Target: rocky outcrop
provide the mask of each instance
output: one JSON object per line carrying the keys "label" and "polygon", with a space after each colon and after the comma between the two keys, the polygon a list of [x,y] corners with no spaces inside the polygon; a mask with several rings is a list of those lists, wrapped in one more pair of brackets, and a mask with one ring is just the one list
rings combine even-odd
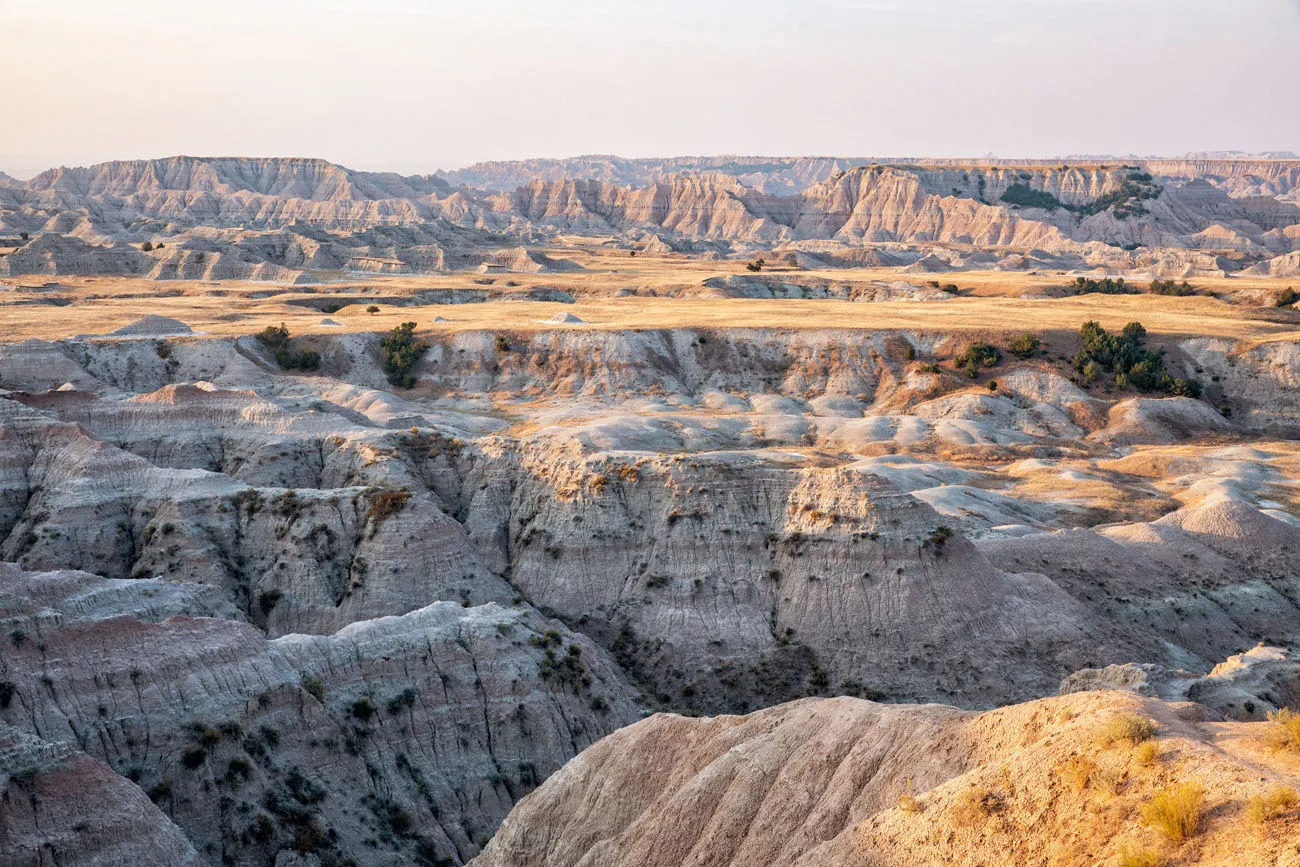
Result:
{"label": "rocky outcrop", "polygon": [[1300,661],[1282,649],[1260,645],[1216,665],[1208,675],[1198,676],[1182,670],[1166,668],[1158,665],[1130,663],[1076,672],[1062,681],[1059,694],[1098,690],[1123,690],[1146,696],[1155,696],[1168,701],[1192,701],[1215,710],[1230,719],[1262,721],[1283,707],[1291,707],[1300,702]]}
{"label": "rocky outcrop", "polygon": [[[901,865],[1107,863],[1123,852],[1160,851],[1157,832],[1143,824],[1139,808],[1164,787],[1193,780],[1209,791],[1197,855],[1205,864],[1262,867],[1287,859],[1291,844],[1285,834],[1259,835],[1238,817],[1247,799],[1294,780],[1290,770],[1276,763],[1264,764],[1244,750],[1225,750],[1210,740],[1251,739],[1258,724],[1205,724],[1205,709],[1115,693],[1088,693],[1009,707],[979,715],[939,706],[885,706],[851,699],[807,700],[739,717],[703,719],[658,715],[614,734],[582,753],[513,810],[474,867],[653,867],[686,864],[875,867]],[[1108,746],[1098,733],[1119,714],[1137,714],[1152,721],[1157,759],[1144,768],[1128,746]]]}
{"label": "rocky outcrop", "polygon": [[[255,628],[229,620],[192,617],[193,605],[165,578],[115,582],[76,573],[26,573],[0,566],[0,613],[9,645],[0,664],[0,722],[43,740],[75,766],[64,771],[68,786],[88,786],[77,802],[49,804],[66,824],[90,823],[127,850],[171,842],[179,853],[184,841],[166,834],[170,819],[211,863],[259,865],[294,849],[336,862],[379,865],[445,859],[457,864],[473,855],[513,803],[580,748],[635,718],[635,705],[611,660],[591,642],[526,608],[439,603],[403,616],[373,620],[327,637],[289,636],[271,641]],[[9,808],[19,830],[46,841],[53,829],[34,831],[23,791],[39,793],[50,784],[39,775],[17,785],[11,769]],[[116,809],[138,814],[137,839],[113,828],[110,814],[88,799],[96,785],[122,793]],[[94,760],[72,758],[74,748],[110,765],[120,778]],[[166,820],[148,802],[145,793],[166,812]]]}
{"label": "rocky outcrop", "polygon": [[74,867],[97,867],[103,865],[164,864],[179,867],[205,867],[211,862],[201,857],[185,834],[135,785],[67,743],[51,743],[0,722],[0,850],[11,867],[40,867],[52,863]]}
{"label": "rocky outcrop", "polygon": [[[497,249],[503,240],[536,245],[561,233],[622,236],[623,245],[654,239],[649,250],[696,249],[733,254],[808,242],[835,242],[848,249],[803,265],[892,264],[933,274],[964,266],[1008,269],[1099,267],[1163,277],[1221,276],[1251,266],[1285,274],[1285,259],[1300,244],[1300,209],[1294,203],[1294,163],[1223,166],[1217,162],[1120,165],[1007,161],[993,164],[930,160],[750,159],[628,161],[602,158],[489,165],[446,176],[482,187],[452,189],[442,178],[355,172],[320,160],[173,158],[48,171],[24,185],[9,184],[0,200],[0,224],[45,233],[65,247],[78,240],[96,250],[117,241],[167,243],[150,256],[129,248],[110,256],[65,249],[59,257],[43,250],[11,254],[8,273],[145,273],[154,279],[266,280],[286,283],[345,268],[362,273],[420,274],[483,264],[483,251]],[[537,252],[498,263],[489,252],[488,268],[530,272],[570,269],[573,262],[540,262]]]}
{"label": "rocky outcrop", "polygon": [[138,274],[146,270],[148,259],[136,249],[124,244],[102,246],[91,244],[74,237],[56,234],[41,234],[7,256],[0,257],[0,276],[14,276],[32,274],[53,276],[78,274],[101,275],[129,275]]}

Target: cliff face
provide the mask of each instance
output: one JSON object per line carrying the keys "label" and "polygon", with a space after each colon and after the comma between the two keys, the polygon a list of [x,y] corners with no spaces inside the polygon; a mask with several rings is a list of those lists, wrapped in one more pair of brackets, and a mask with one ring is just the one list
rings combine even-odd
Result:
{"label": "cliff face", "polygon": [[180,156],[167,159],[111,162],[85,168],[57,168],[38,175],[27,184],[29,192],[92,197],[97,196],[124,198],[167,192],[229,196],[241,194],[320,202],[365,201],[384,199],[414,199],[449,192],[445,184],[435,179],[399,176],[395,174],[358,172],[318,159],[197,158]]}
{"label": "cliff face", "polygon": [[[1232,250],[1248,258],[1188,267],[1186,261],[1154,267],[1161,276],[1228,272],[1293,252],[1300,241],[1295,162],[1189,161],[1106,166],[1015,161],[988,165],[946,161],[885,161],[868,165],[845,159],[687,159],[644,162],[597,159],[482,166],[463,175],[484,185],[454,189],[440,178],[356,172],[321,160],[173,158],[48,171],[27,183],[0,187],[0,231],[35,237],[0,263],[0,274],[126,273],[161,279],[247,279],[292,282],[313,271],[377,269],[408,273],[477,265],[505,241],[536,243],[566,232],[618,236],[624,244],[643,244],[647,232],[671,249],[701,245],[727,254],[815,240],[833,242],[840,250],[886,244],[919,248],[903,265],[937,250],[945,251],[945,266],[1032,267],[1021,261],[955,262],[949,245],[1037,255],[1043,267],[1141,269],[1139,247],[1189,260],[1196,250]],[[119,243],[168,238],[169,249],[146,256]],[[41,233],[78,248],[52,255]],[[374,243],[375,232],[405,234],[398,242]]]}
{"label": "cliff face", "polygon": [[184,833],[137,787],[99,760],[93,759],[64,742],[48,742],[0,722],[0,850],[11,867],[39,867],[51,863],[81,867],[111,864],[165,864],[180,867],[205,867],[210,863],[199,854]]}
{"label": "cliff face", "polygon": [[[122,797],[119,809],[136,812],[143,824],[132,837],[108,824],[101,836],[143,856],[166,845],[185,850],[176,825],[212,863],[261,864],[282,847],[365,865],[472,856],[512,804],[577,750],[635,717],[631,697],[609,659],[589,641],[525,609],[440,603],[400,617],[370,621],[327,637],[289,636],[272,642],[250,625],[202,617],[202,602],[162,579],[112,581],[80,573],[26,573],[1,565],[0,615],[15,635],[0,667],[5,693],[0,719],[14,728],[92,755],[122,776],[84,757],[63,772],[88,796],[111,779]],[[14,790],[10,770],[13,833],[45,838],[14,795],[48,785],[39,775]],[[39,807],[106,819],[112,814],[56,802]],[[574,663],[543,677],[542,661],[557,655]],[[183,856],[150,863],[188,863]],[[162,818],[145,794],[167,813]]]}

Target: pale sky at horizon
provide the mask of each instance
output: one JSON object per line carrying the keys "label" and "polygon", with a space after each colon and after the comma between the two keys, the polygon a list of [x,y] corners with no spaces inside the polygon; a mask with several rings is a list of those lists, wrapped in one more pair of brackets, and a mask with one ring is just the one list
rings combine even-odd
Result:
{"label": "pale sky at horizon", "polygon": [[316,156],[362,169],[419,173],[486,160],[612,153],[630,157],[700,154],[1049,157],[1075,153],[1172,154],[1205,150],[1300,150],[1300,0],[650,0],[646,2],[582,0],[189,0],[183,3],[160,0],[0,0],[0,25],[7,39],[0,55],[0,171],[22,178],[52,166],[171,155]]}

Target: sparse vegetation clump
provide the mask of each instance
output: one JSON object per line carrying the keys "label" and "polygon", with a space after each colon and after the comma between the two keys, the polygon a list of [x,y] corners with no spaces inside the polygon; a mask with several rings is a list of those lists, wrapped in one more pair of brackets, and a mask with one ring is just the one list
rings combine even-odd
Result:
{"label": "sparse vegetation clump", "polygon": [[291,338],[286,326],[282,323],[279,327],[269,326],[257,334],[258,341],[268,348],[272,353],[278,366],[285,370],[299,370],[310,371],[319,369],[321,362],[320,354],[311,350],[294,350],[291,343]]}
{"label": "sparse vegetation clump", "polygon": [[1053,195],[1044,191],[1036,190],[1026,184],[1016,183],[1009,186],[1000,198],[1002,202],[1024,208],[1039,208],[1047,210],[1053,210],[1065,207],[1062,202]]}
{"label": "sparse vegetation clump", "polygon": [[967,827],[981,823],[987,820],[1003,808],[1003,801],[999,795],[983,787],[976,786],[969,789],[956,800],[950,809],[952,819],[957,825]]}
{"label": "sparse vegetation clump", "polygon": [[1041,346],[1041,342],[1037,335],[1026,332],[1012,339],[1008,344],[1007,348],[1010,353],[1020,359],[1027,359],[1033,356]]}
{"label": "sparse vegetation clump", "polygon": [[1098,766],[1094,761],[1084,756],[1075,756],[1069,758],[1062,765],[1058,773],[1076,791],[1086,790],[1098,771]]}
{"label": "sparse vegetation clump", "polygon": [[381,340],[381,365],[390,384],[400,388],[410,388],[415,384],[414,368],[429,346],[425,341],[415,336],[416,322],[407,322],[393,328],[387,336]]}
{"label": "sparse vegetation clump", "polygon": [[1098,742],[1107,747],[1120,743],[1135,746],[1151,739],[1155,732],[1154,725],[1151,720],[1136,714],[1122,713],[1111,717],[1104,723],[1098,734]]}
{"label": "sparse vegetation clump", "polygon": [[982,341],[978,341],[971,344],[959,355],[954,360],[954,364],[959,368],[964,369],[967,376],[972,379],[977,378],[980,368],[994,368],[1001,360],[1000,351],[992,345]]}
{"label": "sparse vegetation clump", "polygon": [[933,551],[936,557],[942,556],[946,545],[952,536],[952,529],[945,525],[941,525],[931,532],[925,541],[923,547],[927,548]]}
{"label": "sparse vegetation clump", "polygon": [[1163,790],[1142,807],[1141,814],[1145,823],[1174,842],[1182,842],[1197,835],[1202,827],[1206,790],[1201,784],[1194,782],[1185,782]]}
{"label": "sparse vegetation clump", "polygon": [[1135,751],[1134,755],[1134,759],[1137,764],[1144,767],[1153,765],[1160,761],[1161,757],[1161,753],[1159,745],[1154,741],[1149,740],[1140,744]]}
{"label": "sparse vegetation clump", "polygon": [[545,680],[558,682],[571,688],[575,694],[579,694],[591,686],[593,680],[581,659],[582,649],[578,644],[570,644],[565,654],[561,655],[556,653],[563,643],[561,634],[555,630],[549,630],[540,636],[535,635],[529,640],[532,645],[543,649],[543,657],[538,664],[539,675]]}
{"label": "sparse vegetation clump", "polygon": [[371,700],[367,697],[362,697],[354,701],[350,708],[350,714],[355,718],[364,722],[369,720],[375,713],[375,708]]}
{"label": "sparse vegetation clump", "polygon": [[1123,277],[1115,279],[1108,277],[1100,279],[1078,277],[1075,282],[1074,289],[1074,294],[1104,294],[1108,295],[1139,294],[1139,290],[1126,283]]}
{"label": "sparse vegetation clump", "polygon": [[898,795],[897,805],[901,812],[914,814],[922,812],[922,808],[912,791],[912,781],[910,777],[906,779],[904,790]]}
{"label": "sparse vegetation clump", "polygon": [[367,494],[368,508],[367,516],[371,524],[371,537],[375,534],[381,525],[390,518],[397,516],[403,511],[410,498],[410,492],[405,489],[378,489]]}
{"label": "sparse vegetation clump", "polygon": [[1185,280],[1180,283],[1170,280],[1154,279],[1149,285],[1148,291],[1152,294],[1169,296],[1184,297],[1196,294],[1196,290]]}
{"label": "sparse vegetation clump", "polygon": [[1151,849],[1130,844],[1122,844],[1118,850],[1117,867],[1165,867],[1167,861],[1161,854]]}
{"label": "sparse vegetation clump", "polygon": [[1080,329],[1081,346],[1075,356],[1073,366],[1084,386],[1096,381],[1103,373],[1112,373],[1114,384],[1121,388],[1132,386],[1142,392],[1158,391],[1177,396],[1199,398],[1203,388],[1198,380],[1174,378],[1165,368],[1163,351],[1147,349],[1145,345],[1146,331],[1139,321],[1127,324],[1119,335],[1110,334],[1095,321],[1088,321]]}
{"label": "sparse vegetation clump", "polygon": [[1285,817],[1295,811],[1300,801],[1300,796],[1295,789],[1277,784],[1267,792],[1252,796],[1247,803],[1246,815],[1252,823],[1262,828],[1274,821]]}
{"label": "sparse vegetation clump", "polygon": [[766,261],[762,258],[758,258],[746,265],[746,269],[751,272],[761,272],[766,263]]}
{"label": "sparse vegetation clump", "polygon": [[1264,739],[1266,745],[1270,750],[1300,753],[1300,715],[1286,707],[1267,715],[1269,725],[1265,732]]}
{"label": "sparse vegetation clump", "polygon": [[1289,307],[1295,304],[1297,300],[1300,300],[1300,294],[1295,291],[1293,287],[1288,287],[1279,293],[1275,299],[1275,306],[1280,308],[1283,307]]}

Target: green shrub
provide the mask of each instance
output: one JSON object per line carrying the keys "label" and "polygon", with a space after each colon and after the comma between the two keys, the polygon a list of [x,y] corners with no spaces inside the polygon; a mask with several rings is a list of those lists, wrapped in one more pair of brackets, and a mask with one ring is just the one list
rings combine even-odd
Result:
{"label": "green shrub", "polygon": [[990,344],[978,341],[969,345],[964,352],[957,356],[954,360],[956,366],[964,369],[969,378],[976,379],[980,368],[991,368],[997,365],[1001,359],[1000,351]]}
{"label": "green shrub", "polygon": [[1201,383],[1194,379],[1180,379],[1174,377],[1164,369],[1163,351],[1151,350],[1145,347],[1146,329],[1138,322],[1128,323],[1119,335],[1108,334],[1095,320],[1084,323],[1080,331],[1081,346],[1074,359],[1074,367],[1084,384],[1089,384],[1105,371],[1113,374],[1115,384],[1122,388],[1131,386],[1142,392],[1158,391],[1173,395],[1197,398],[1203,393]]}
{"label": "green shrub", "polygon": [[187,768],[193,770],[201,766],[206,759],[207,754],[204,748],[196,746],[189,746],[182,751],[181,762]]}
{"label": "green shrub", "polygon": [[350,709],[351,715],[359,720],[366,721],[373,717],[375,710],[374,705],[368,697],[363,697],[356,700],[352,705]]}
{"label": "green shrub", "polygon": [[1105,294],[1109,295],[1132,294],[1138,294],[1138,290],[1128,285],[1123,278],[1113,279],[1109,277],[1098,279],[1079,277],[1075,280],[1074,294]]}
{"label": "green shrub", "polygon": [[268,326],[256,335],[257,339],[272,352],[278,366],[285,370],[317,370],[321,365],[321,355],[313,350],[294,350],[291,345],[291,338],[286,326],[282,322],[279,327]]}
{"label": "green shrub", "polygon": [[1180,284],[1172,280],[1165,280],[1155,279],[1150,283],[1148,291],[1152,294],[1181,297],[1190,296],[1196,294],[1196,290],[1185,280]]}
{"label": "green shrub", "polygon": [[313,676],[304,676],[301,681],[301,685],[304,690],[318,701],[323,703],[325,694],[324,685],[321,679]]}
{"label": "green shrub", "polygon": [[1047,210],[1052,210],[1064,207],[1062,203],[1053,195],[1043,191],[1035,190],[1025,184],[1016,183],[1011,185],[1001,196],[1001,202],[1026,208],[1039,208]]}
{"label": "green shrub", "polygon": [[1008,344],[1008,351],[1017,357],[1023,359],[1027,359],[1035,354],[1041,346],[1041,342],[1036,335],[1026,332],[1012,339]]}
{"label": "green shrub", "polygon": [[415,378],[412,372],[415,366],[428,348],[428,344],[414,334],[416,323],[406,322],[394,328],[381,342],[381,364],[390,384],[400,388],[410,388],[415,384]]}

